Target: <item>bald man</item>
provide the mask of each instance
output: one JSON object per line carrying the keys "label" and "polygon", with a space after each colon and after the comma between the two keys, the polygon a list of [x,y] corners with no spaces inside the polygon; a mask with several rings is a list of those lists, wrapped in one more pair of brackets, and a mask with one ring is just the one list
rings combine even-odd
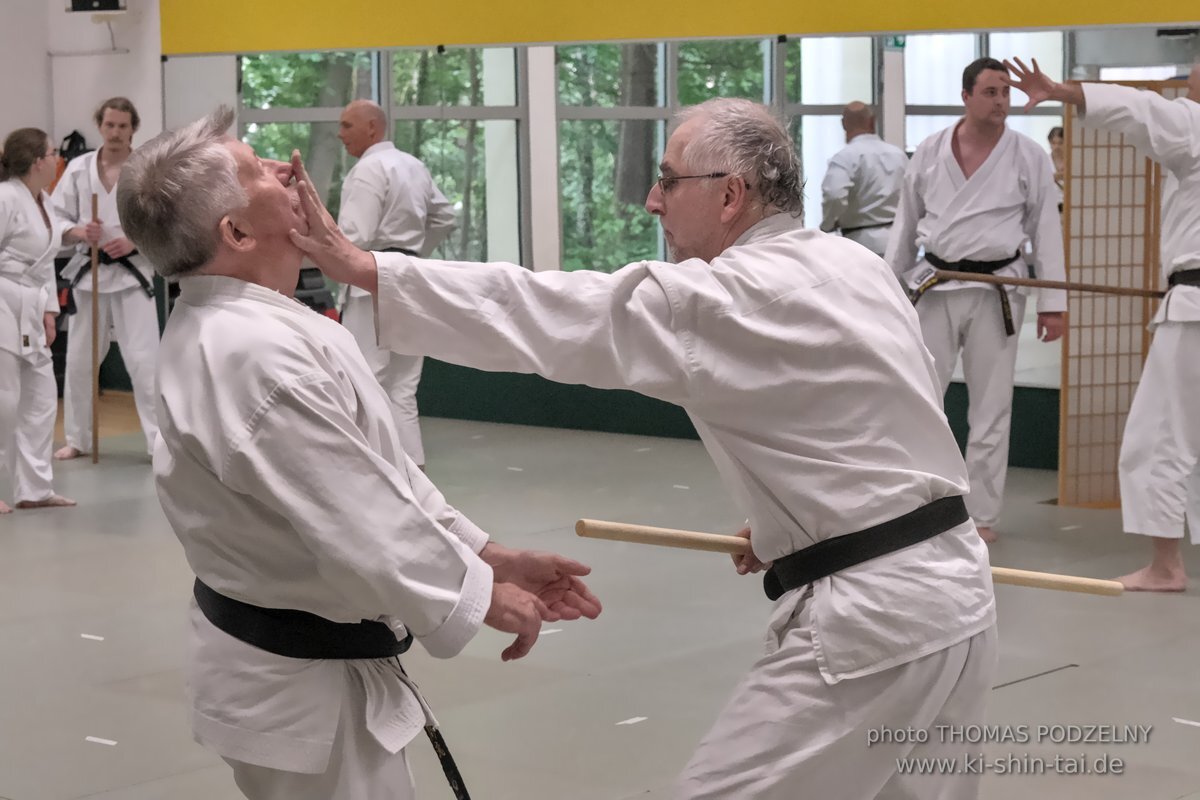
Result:
{"label": "bald man", "polygon": [[822,231],[829,232],[840,230],[841,234],[882,256],[886,248],[907,164],[907,157],[901,149],[885,142],[875,133],[875,117],[872,107],[856,100],[845,107],[841,118],[848,144],[831,159],[822,185],[823,203]]}
{"label": "bald man", "polygon": [[[350,241],[362,249],[427,255],[447,238],[455,223],[454,208],[434,184],[428,169],[415,157],[396,148],[387,138],[387,117],[380,106],[368,100],[354,100],[342,111],[339,136],[349,155],[358,159],[343,181],[338,224]],[[391,402],[402,446],[411,459],[423,469],[425,458],[419,424],[416,396],[423,358],[400,355],[378,347],[373,302],[366,291],[349,286],[343,301],[342,322],[357,340],[359,347]]]}

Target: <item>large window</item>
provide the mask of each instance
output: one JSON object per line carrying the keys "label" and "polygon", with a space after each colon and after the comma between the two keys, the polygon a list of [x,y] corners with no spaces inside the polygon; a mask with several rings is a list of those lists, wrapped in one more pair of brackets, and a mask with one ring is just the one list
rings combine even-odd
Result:
{"label": "large window", "polygon": [[644,202],[656,175],[662,152],[668,111],[664,94],[664,63],[667,46],[654,43],[632,43],[626,44],[559,47],[556,54],[558,67],[558,135],[562,268],[610,271],[638,259],[659,257],[662,248],[656,220],[644,210]]}
{"label": "large window", "polygon": [[821,186],[829,161],[845,144],[845,135],[841,123],[841,108],[853,101],[875,105],[875,47],[872,37],[805,37],[787,41],[783,55],[785,72],[786,112],[791,121],[790,129],[801,155],[804,181],[805,223],[810,227],[818,227],[822,217],[822,199]]}
{"label": "large window", "polygon": [[339,116],[347,102],[360,98],[378,101],[392,119],[394,143],[424,161],[438,187],[457,208],[458,227],[433,255],[453,259],[500,259],[521,261],[518,126],[525,114],[518,101],[515,48],[440,48],[386,52],[267,54],[241,58],[241,107],[239,115],[242,137],[264,156],[287,159],[294,148],[300,150],[315,184],[335,215],[340,205],[341,182],[354,162],[337,137]]}

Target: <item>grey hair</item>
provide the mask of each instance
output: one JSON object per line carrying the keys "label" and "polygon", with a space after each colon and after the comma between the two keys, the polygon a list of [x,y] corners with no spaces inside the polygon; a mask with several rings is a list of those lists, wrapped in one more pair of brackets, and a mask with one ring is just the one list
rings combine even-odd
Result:
{"label": "grey hair", "polygon": [[800,161],[785,127],[765,106],[748,100],[729,98],[717,98],[681,110],[676,118],[677,124],[699,118],[705,122],[684,149],[683,158],[690,171],[700,173],[722,171],[742,176],[759,194],[767,207],[799,217],[803,212],[803,181]]}
{"label": "grey hair", "polygon": [[235,117],[231,108],[221,106],[209,115],[181,129],[163,133],[137,149],[123,167],[118,186],[118,212],[125,234],[151,262],[159,274],[165,277],[186,275],[197,271],[215,256],[219,240],[218,227],[221,219],[230,212],[248,205],[248,198],[238,179],[236,160],[222,143]]}

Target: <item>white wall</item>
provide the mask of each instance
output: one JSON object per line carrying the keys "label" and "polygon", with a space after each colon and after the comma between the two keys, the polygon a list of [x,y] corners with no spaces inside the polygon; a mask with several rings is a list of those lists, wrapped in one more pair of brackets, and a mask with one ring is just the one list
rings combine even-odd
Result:
{"label": "white wall", "polygon": [[[65,0],[39,0],[48,17],[48,47],[51,65],[52,135],[59,140],[72,130],[80,130],[93,148],[100,143],[92,116],[99,103],[111,96],[127,96],[138,109],[141,119],[141,128],[135,138],[135,146],[161,132],[163,116],[159,9],[157,0],[127,0],[127,11],[112,21],[112,37],[106,25],[94,23],[92,14],[67,12]],[[3,44],[7,46],[11,34],[5,31]]]}
{"label": "white wall", "polygon": [[3,0],[0,9],[2,20],[0,24],[0,140],[19,127],[36,127],[47,131],[51,125],[50,64],[47,54],[48,27],[47,0]]}
{"label": "white wall", "polygon": [[163,89],[165,126],[170,129],[181,127],[212,112],[218,106],[225,105],[238,110],[238,64],[236,56],[228,55],[208,56],[180,56],[167,58],[163,63]]}

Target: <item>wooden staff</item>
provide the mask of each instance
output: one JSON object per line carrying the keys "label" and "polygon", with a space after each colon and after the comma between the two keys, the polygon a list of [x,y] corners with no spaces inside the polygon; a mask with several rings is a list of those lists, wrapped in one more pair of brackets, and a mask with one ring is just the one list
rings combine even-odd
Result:
{"label": "wooden staff", "polygon": [[936,276],[939,281],[955,280],[1000,285],[1006,285],[1088,292],[1160,299],[1166,292],[1125,287],[1116,287],[1100,284],[1078,283],[1014,277],[1006,277],[989,274],[970,273],[942,270],[936,270]]}
{"label": "wooden staff", "polygon": [[[97,242],[91,245],[91,258],[92,352],[92,464],[98,463],[99,453],[99,306],[98,294],[99,247]],[[98,193],[92,193],[91,200],[92,221],[98,224]]]}
{"label": "wooden staff", "polygon": [[[750,540],[740,537],[652,527],[615,522],[581,519],[576,524],[576,534],[582,537],[739,555],[750,553]],[[996,567],[992,567],[993,583],[1110,596],[1122,595],[1124,588],[1120,582]]]}

